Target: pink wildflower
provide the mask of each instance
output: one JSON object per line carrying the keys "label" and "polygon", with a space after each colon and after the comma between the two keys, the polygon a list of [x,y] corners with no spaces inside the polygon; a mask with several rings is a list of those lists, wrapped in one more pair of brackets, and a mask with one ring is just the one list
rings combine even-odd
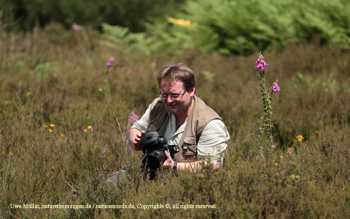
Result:
{"label": "pink wildflower", "polygon": [[128,124],[132,124],[136,122],[138,120],[139,116],[135,114],[135,109],[133,110],[132,111],[129,115]]}
{"label": "pink wildflower", "polygon": [[256,65],[256,67],[257,71],[262,68],[262,64],[260,63]]}
{"label": "pink wildflower", "polygon": [[115,63],[114,60],[114,59],[115,58],[111,57],[108,62],[107,65],[108,69],[109,67],[113,67]]}
{"label": "pink wildflower", "polygon": [[74,23],[72,26],[73,30],[76,31],[80,31],[81,29],[82,28],[78,25]]}
{"label": "pink wildflower", "polygon": [[258,72],[260,70],[264,73],[266,71],[266,67],[269,65],[263,60],[264,58],[260,52],[258,60],[256,62],[256,67],[255,67]]}
{"label": "pink wildflower", "polygon": [[274,82],[273,87],[272,88],[274,93],[277,94],[280,90],[280,88],[278,84],[276,83],[278,82]]}
{"label": "pink wildflower", "polygon": [[261,153],[261,157],[265,158],[264,157],[263,151],[261,151],[260,155]]}

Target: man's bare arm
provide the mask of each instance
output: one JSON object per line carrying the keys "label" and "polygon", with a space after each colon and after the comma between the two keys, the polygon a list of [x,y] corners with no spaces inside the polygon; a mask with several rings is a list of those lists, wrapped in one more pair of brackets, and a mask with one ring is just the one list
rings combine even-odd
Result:
{"label": "man's bare arm", "polygon": [[[177,169],[178,171],[185,170],[189,170],[191,172],[200,172],[203,167],[204,166],[209,165],[206,161],[202,161],[203,160],[199,161],[191,162],[182,163],[178,163],[177,165]],[[212,171],[215,172],[219,170],[221,166],[220,164],[213,164]]]}
{"label": "man's bare arm", "polygon": [[[210,165],[209,163],[203,160],[198,160],[200,161],[187,162],[183,162],[177,163],[176,171],[182,171],[187,170],[191,172],[199,172],[202,170],[203,166]],[[163,166],[164,167],[168,169],[172,170],[173,166],[174,166],[174,162],[171,157],[169,153],[166,150],[165,153],[167,159],[164,161]],[[213,164],[212,170],[213,172],[218,171],[221,167],[223,165],[219,164]]]}

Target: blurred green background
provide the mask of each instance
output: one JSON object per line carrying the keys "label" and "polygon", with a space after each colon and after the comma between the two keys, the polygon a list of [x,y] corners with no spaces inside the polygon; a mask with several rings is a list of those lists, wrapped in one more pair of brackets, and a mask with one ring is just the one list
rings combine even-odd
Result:
{"label": "blurred green background", "polygon": [[0,0],[2,30],[13,31],[32,31],[35,26],[43,28],[50,23],[58,23],[67,29],[71,27],[73,23],[80,25],[87,26],[100,31],[105,31],[103,23],[126,28],[132,33],[144,33],[145,35],[141,42],[137,42],[151,53],[161,50],[183,49],[197,47],[206,52],[217,51],[226,55],[248,55],[254,52],[274,48],[283,49],[287,43],[308,43],[315,40],[319,41],[322,45],[344,48],[350,48],[350,2],[346,0],[336,0],[332,1],[316,0],[298,1],[288,0],[284,1],[272,0],[220,0],[216,1],[204,0],[171,0],[167,1],[147,0],[134,0],[130,1],[124,0],[103,0],[99,1],[87,0],[77,0],[73,1],[67,0],[56,1],[37,0],[33,1],[19,0]]}

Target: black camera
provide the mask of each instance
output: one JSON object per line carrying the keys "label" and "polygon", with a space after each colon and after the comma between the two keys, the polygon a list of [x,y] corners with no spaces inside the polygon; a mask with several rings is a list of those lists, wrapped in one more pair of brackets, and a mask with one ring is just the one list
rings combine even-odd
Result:
{"label": "black camera", "polygon": [[143,169],[147,172],[145,173],[150,173],[150,179],[153,179],[157,170],[160,166],[166,159],[165,153],[163,152],[167,151],[171,156],[173,160],[175,154],[180,151],[178,145],[169,145],[167,144],[167,140],[165,137],[158,135],[160,134],[156,131],[148,131],[143,137],[140,142],[141,149],[143,150],[144,155],[142,159]]}

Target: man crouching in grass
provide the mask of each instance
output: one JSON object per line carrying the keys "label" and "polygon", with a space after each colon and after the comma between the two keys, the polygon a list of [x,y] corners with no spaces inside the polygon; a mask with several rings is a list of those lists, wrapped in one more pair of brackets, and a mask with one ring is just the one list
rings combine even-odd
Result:
{"label": "man crouching in grass", "polygon": [[166,160],[162,164],[163,169],[169,169],[175,171],[187,170],[193,172],[197,172],[201,170],[202,166],[212,164],[213,171],[217,171],[222,167],[224,156],[228,141],[230,138],[227,129],[220,116],[196,95],[195,78],[192,70],[183,64],[172,63],[163,67],[158,76],[158,82],[160,90],[160,95],[151,103],[141,119],[136,122],[131,128],[129,136],[129,141],[133,146],[135,150],[141,150],[140,141],[147,131],[156,131],[167,139],[169,145],[178,145],[180,150],[179,152],[175,154],[173,159],[167,151],[165,151]]}

